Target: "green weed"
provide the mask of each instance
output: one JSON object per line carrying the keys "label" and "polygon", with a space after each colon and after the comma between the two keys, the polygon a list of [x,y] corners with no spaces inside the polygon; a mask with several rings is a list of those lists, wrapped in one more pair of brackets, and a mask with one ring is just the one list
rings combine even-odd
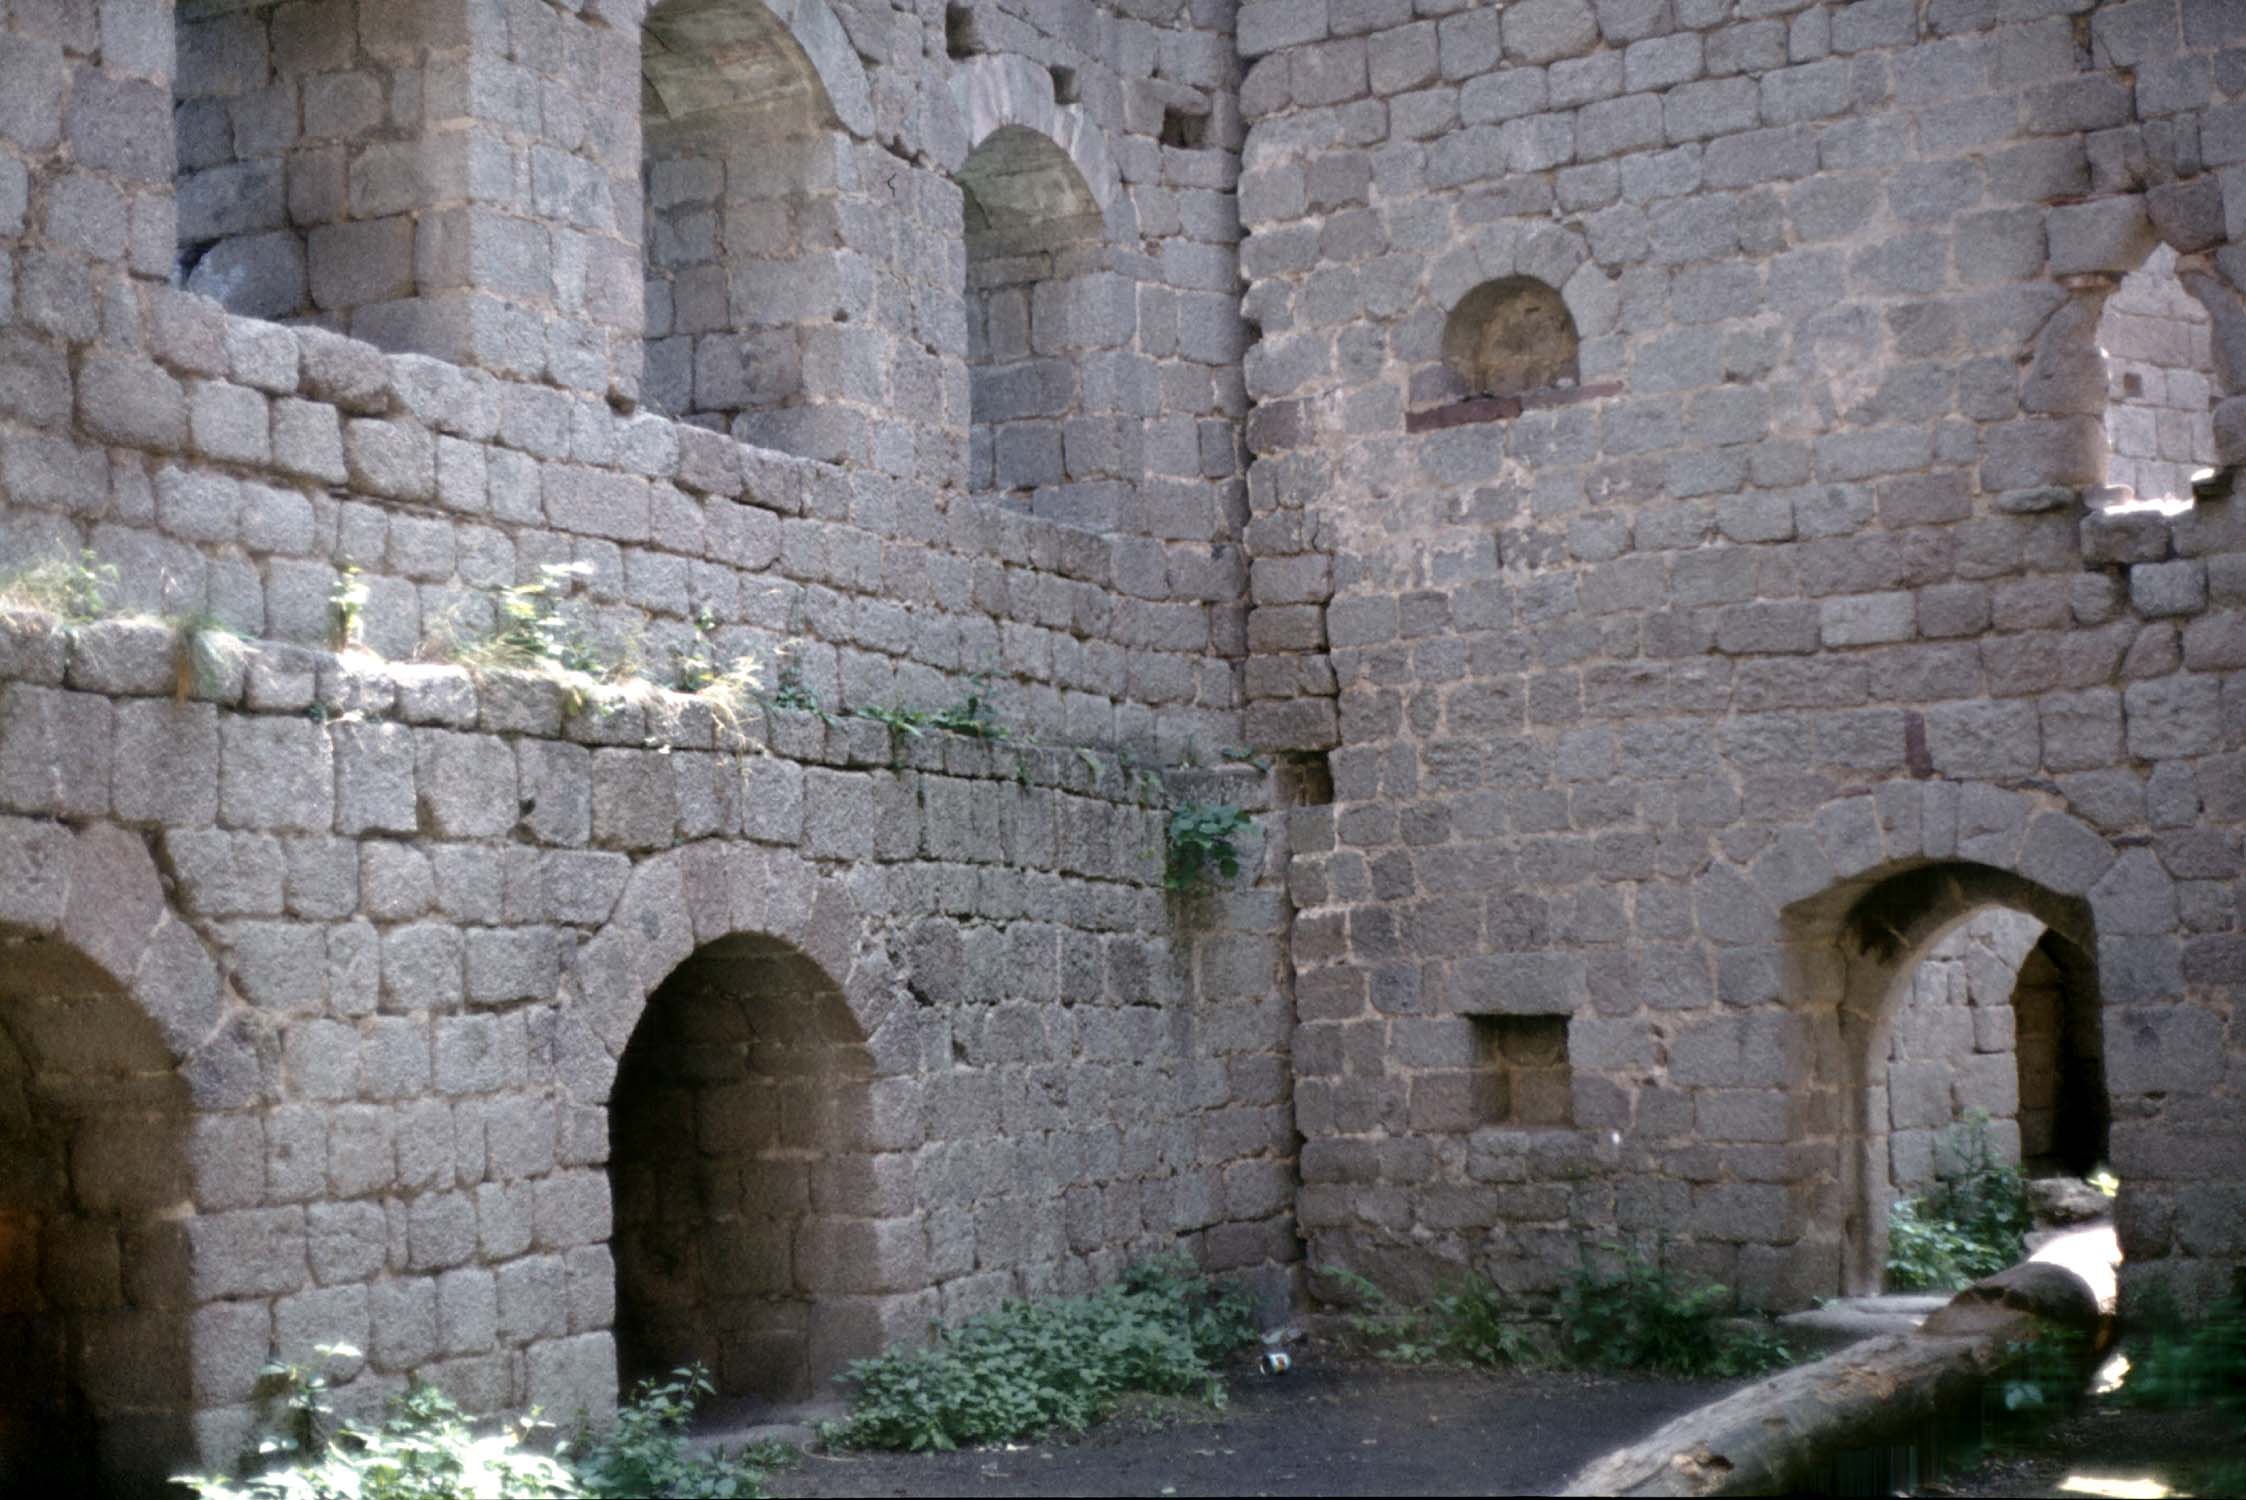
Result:
{"label": "green weed", "polygon": [[1230,804],[1210,805],[1188,802],[1173,809],[1166,828],[1164,885],[1175,892],[1192,888],[1199,880],[1236,877],[1240,867],[1239,853],[1233,841],[1252,826],[1252,819],[1238,807]]}
{"label": "green weed", "polygon": [[1344,1319],[1352,1338],[1382,1358],[1406,1364],[1442,1363],[1495,1367],[1573,1366],[1579,1368],[1645,1370],[1690,1377],[1725,1377],[1757,1373],[1792,1362],[1792,1352],[1775,1337],[1726,1327],[1728,1293],[1719,1286],[1686,1284],[1643,1256],[1608,1246],[1621,1257],[1618,1271],[1600,1272],[1586,1263],[1561,1296],[1556,1329],[1508,1304],[1504,1294],[1483,1276],[1464,1276],[1424,1303],[1402,1307],[1366,1277],[1342,1268],[1326,1267],[1319,1273],[1344,1290],[1357,1305]]}
{"label": "green weed", "polygon": [[[263,1371],[267,1391],[278,1394],[284,1413],[280,1427],[261,1440],[238,1477],[182,1476],[174,1480],[205,1500],[491,1500],[585,1494],[563,1463],[523,1446],[535,1427],[535,1417],[479,1437],[461,1411],[434,1386],[418,1383],[393,1401],[386,1419],[371,1427],[346,1422],[332,1431],[326,1379],[315,1369],[276,1363]],[[357,1350],[330,1344],[319,1350],[324,1357],[357,1358]]]}
{"label": "green weed", "polygon": [[1604,1248],[1620,1255],[1619,1269],[1609,1273],[1583,1263],[1561,1296],[1559,1338],[1571,1363],[1590,1368],[1644,1370],[1689,1377],[1728,1377],[1759,1373],[1792,1363],[1793,1353],[1774,1335],[1741,1331],[1724,1326],[1730,1294],[1723,1286],[1686,1283],[1657,1260],[1612,1244]]}
{"label": "green weed", "polygon": [[347,566],[342,569],[330,594],[330,605],[335,645],[338,650],[347,650],[359,645],[363,613],[369,597],[369,588],[357,566]]}
{"label": "green weed", "polygon": [[763,665],[746,653],[729,659],[721,657],[709,635],[718,622],[707,609],[696,613],[694,645],[687,647],[672,646],[674,688],[708,703],[723,728],[738,733],[742,724],[742,716],[763,686]]}
{"label": "green weed", "polygon": [[686,1448],[685,1435],[696,1406],[715,1391],[705,1370],[695,1365],[640,1384],[607,1433],[595,1435],[583,1424],[564,1454],[586,1496],[642,1496],[693,1497],[697,1500],[747,1500],[763,1495],[762,1478],[766,1470],[792,1466],[800,1458],[794,1449],[778,1444],[756,1444],[731,1452],[720,1449],[695,1454]]}
{"label": "green weed", "polygon": [[805,679],[801,666],[793,657],[790,651],[784,649],[780,655],[772,690],[766,701],[770,708],[816,715],[830,727],[839,721],[824,707],[817,693]]}
{"label": "green weed", "polygon": [[1988,1141],[1988,1116],[1976,1111],[1965,1118],[1961,1147],[1962,1169],[1925,1195],[1896,1201],[1890,1208],[1887,1282],[1895,1289],[1953,1290],[2014,1265],[2025,1253],[2024,1237],[2033,1220],[2019,1169],[1996,1159]]}
{"label": "green weed", "polygon": [[990,695],[988,673],[977,673],[970,678],[968,689],[959,701],[930,715],[927,722],[933,727],[956,735],[993,741],[1002,741],[1010,738],[1010,730],[997,716],[995,704]]}
{"label": "green weed", "polygon": [[1368,1278],[1342,1267],[1327,1267],[1320,1273],[1348,1293],[1357,1305],[1344,1319],[1352,1339],[1380,1358],[1403,1364],[1449,1363],[1488,1367],[1531,1366],[1548,1362],[1550,1357],[1535,1327],[1504,1307],[1503,1294],[1485,1278],[1469,1275],[1417,1306],[1400,1306]]}
{"label": "green weed", "polygon": [[[693,1366],[640,1386],[606,1433],[594,1435],[582,1421],[576,1438],[550,1456],[526,1445],[545,1425],[535,1415],[479,1435],[465,1414],[435,1386],[418,1382],[392,1401],[386,1419],[373,1426],[334,1422],[327,1381],[317,1368],[275,1363],[264,1370],[266,1394],[279,1405],[279,1419],[233,1477],[181,1476],[174,1481],[206,1500],[602,1500],[654,1495],[749,1500],[762,1496],[764,1472],[796,1462],[794,1450],[766,1443],[736,1452],[689,1453],[684,1435],[697,1403],[713,1391],[705,1371]],[[319,1350],[323,1358],[358,1358],[356,1349],[329,1344]]]}
{"label": "green weed", "polygon": [[72,623],[90,623],[108,612],[119,588],[119,571],[112,565],[102,563],[88,550],[75,558],[49,558],[0,573],[0,607],[39,611]]}
{"label": "green weed", "polygon": [[1105,1417],[1124,1392],[1198,1396],[1221,1405],[1225,1391],[1215,1363],[1254,1337],[1251,1311],[1244,1293],[1205,1282],[1180,1256],[1133,1267],[1115,1284],[1089,1296],[1011,1302],[949,1330],[935,1329],[930,1345],[854,1362],[842,1378],[858,1387],[850,1415],[825,1433],[835,1446],[922,1450],[1023,1438],[1055,1427],[1078,1431]]}
{"label": "green weed", "polygon": [[590,563],[542,564],[537,578],[495,592],[496,621],[493,633],[483,641],[462,643],[455,648],[455,659],[465,665],[516,670],[554,670],[583,674],[597,680],[616,674],[616,665],[600,656],[578,621],[563,608],[580,580],[592,572]]}
{"label": "green weed", "polygon": [[2191,1492],[2210,1494],[2246,1494],[2246,1450],[2246,1275],[2242,1275],[2229,1296],[2210,1307],[2198,1307],[2187,1319],[2164,1292],[2139,1308],[2127,1348],[2130,1365],[2115,1398],[2123,1403],[2162,1410],[2213,1410],[2238,1437],[2233,1451],[2192,1476]]}

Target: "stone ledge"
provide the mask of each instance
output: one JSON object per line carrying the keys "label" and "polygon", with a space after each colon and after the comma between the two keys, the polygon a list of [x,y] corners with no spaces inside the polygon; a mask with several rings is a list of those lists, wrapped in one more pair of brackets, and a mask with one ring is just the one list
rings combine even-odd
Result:
{"label": "stone ledge", "polygon": [[[475,671],[457,665],[391,661],[360,651],[335,652],[284,643],[241,641],[198,658],[187,698],[254,714],[332,722],[352,718],[595,746],[761,753],[807,765],[920,771],[973,780],[1006,780],[1139,806],[1134,773],[1147,769],[1187,796],[1218,794],[1255,813],[1277,805],[1272,776],[1248,766],[1143,766],[1128,751],[1102,746],[975,738],[927,726],[919,737],[905,736],[870,718],[745,704],[728,718],[710,699],[645,682],[606,684],[531,671]],[[177,691],[175,627],[152,618],[118,617],[74,627],[41,612],[0,607],[0,682],[84,691],[110,698],[170,697]]]}
{"label": "stone ledge", "polygon": [[1512,420],[1528,411],[1556,408],[1621,394],[1623,387],[1620,382],[1603,382],[1586,386],[1550,388],[1507,396],[1483,396],[1407,413],[1404,426],[1407,434],[1418,434],[1472,424]]}

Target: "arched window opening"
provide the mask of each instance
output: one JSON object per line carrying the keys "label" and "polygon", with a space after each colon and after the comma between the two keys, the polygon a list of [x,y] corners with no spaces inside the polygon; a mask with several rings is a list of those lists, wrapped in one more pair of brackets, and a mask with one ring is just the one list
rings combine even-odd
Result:
{"label": "arched window opening", "polygon": [[1575,386],[1578,376],[1579,333],[1559,290],[1528,276],[1509,276],[1482,283],[1467,293],[1447,316],[1442,337],[1443,360],[1457,383],[1452,394],[1465,397],[1518,396]]}
{"label": "arched window opening", "polygon": [[850,186],[852,154],[837,132],[834,107],[811,59],[780,19],[758,0],[662,0],[645,18],[642,38],[645,348],[640,400],[653,411],[810,456],[833,459],[851,456],[809,404],[813,396],[837,394],[844,377],[873,358],[872,330],[861,325],[870,290],[845,249],[839,197]]}
{"label": "arched window opening", "polygon": [[623,1057],[610,1108],[620,1373],[626,1383],[697,1361],[710,1368],[724,1396],[798,1400],[818,1390],[848,1359],[877,1352],[864,1341],[870,1305],[903,1282],[926,1283],[902,1244],[917,1243],[918,1225],[900,1226],[883,1190],[909,1178],[900,1159],[881,1155],[869,1113],[871,1061],[840,991],[810,958],[775,940],[744,936],[711,944],[695,953],[657,988]]}
{"label": "arched window opening", "polygon": [[1103,357],[1130,347],[1136,324],[1135,288],[1113,268],[1099,207],[1077,167],[1053,140],[1021,126],[1005,126],[989,134],[959,171],[964,200],[970,391],[969,488],[1023,509],[1080,525],[1110,530],[1122,520],[1128,475],[1135,471],[1144,417],[1154,410],[1154,391],[1137,389],[1121,362]]}
{"label": "arched window opening", "polygon": [[2104,509],[2111,511],[2145,510],[2174,514],[2193,504],[2195,482],[2211,478],[2217,463],[2211,408],[2214,377],[2211,318],[2179,277],[2176,251],[2163,243],[2118,284],[2105,302],[2096,333],[2107,382],[2104,431],[2108,452]]}
{"label": "arched window opening", "polygon": [[236,314],[273,320],[313,317],[346,331],[358,310],[412,296],[417,170],[412,130],[419,121],[395,94],[394,59],[366,50],[349,0],[202,7],[178,19],[173,87],[177,166],[177,279],[186,289],[213,297]]}
{"label": "arched window opening", "polygon": [[24,1493],[161,1494],[182,1454],[191,1451],[186,1428],[192,1393],[185,1286],[150,1269],[149,1254],[188,1195],[184,1149],[192,1106],[162,1040],[125,994],[76,952],[56,942],[19,939],[0,932],[0,1349],[0,1471]]}

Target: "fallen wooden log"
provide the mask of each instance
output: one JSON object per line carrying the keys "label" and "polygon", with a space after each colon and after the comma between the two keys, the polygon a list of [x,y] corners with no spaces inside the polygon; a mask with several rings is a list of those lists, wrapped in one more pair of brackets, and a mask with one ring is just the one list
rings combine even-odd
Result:
{"label": "fallen wooden log", "polygon": [[2059,1265],[2031,1260],[1968,1287],[1914,1332],[1871,1338],[1816,1362],[1789,1369],[1672,1421],[1644,1440],[1609,1454],[1581,1470],[1560,1493],[1567,1496],[1690,1496],[1778,1494],[1813,1486],[1835,1454],[1906,1438],[1930,1421],[1977,1399],[1989,1382],[2020,1364],[2026,1346],[2063,1349],[2087,1370],[2105,1321],[2096,1295],[2081,1277]]}

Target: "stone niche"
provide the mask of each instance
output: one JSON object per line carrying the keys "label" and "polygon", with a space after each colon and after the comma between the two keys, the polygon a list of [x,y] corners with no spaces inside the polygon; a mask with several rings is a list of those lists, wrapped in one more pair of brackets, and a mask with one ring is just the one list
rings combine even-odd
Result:
{"label": "stone niche", "polygon": [[1528,276],[1510,276],[1482,283],[1467,294],[1448,315],[1442,339],[1442,357],[1468,397],[1516,396],[1574,385],[1578,377],[1578,332],[1559,290]]}

